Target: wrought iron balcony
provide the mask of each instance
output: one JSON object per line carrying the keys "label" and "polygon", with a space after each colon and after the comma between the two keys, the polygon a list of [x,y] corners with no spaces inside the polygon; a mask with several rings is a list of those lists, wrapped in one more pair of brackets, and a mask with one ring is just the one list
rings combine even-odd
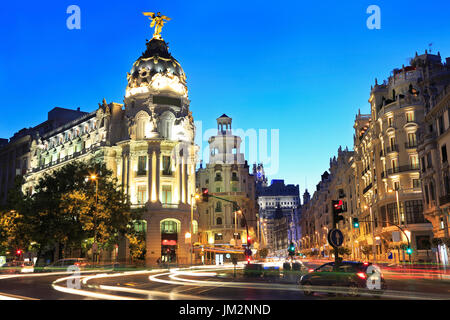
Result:
{"label": "wrought iron balcony", "polygon": [[386,147],[386,154],[393,152],[398,152],[399,150],[398,145],[396,144],[391,146]]}
{"label": "wrought iron balcony", "polygon": [[372,188],[372,183],[371,183],[363,189],[363,194],[364,194]]}
{"label": "wrought iron balcony", "polygon": [[138,170],[137,172],[137,176],[146,176],[147,175],[147,171],[145,170]]}
{"label": "wrought iron balcony", "polygon": [[412,142],[406,142],[405,144],[405,148],[411,149],[412,148],[417,148],[418,145],[416,141]]}
{"label": "wrought iron balcony", "polygon": [[403,172],[411,171],[415,170],[419,170],[419,166],[418,164],[416,165],[409,165],[396,167],[388,169],[388,175],[390,175]]}

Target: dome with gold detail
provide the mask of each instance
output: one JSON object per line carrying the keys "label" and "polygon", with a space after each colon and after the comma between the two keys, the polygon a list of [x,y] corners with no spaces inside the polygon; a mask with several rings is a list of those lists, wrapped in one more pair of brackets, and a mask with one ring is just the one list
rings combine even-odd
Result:
{"label": "dome with gold detail", "polygon": [[186,76],[179,62],[169,53],[167,43],[163,40],[154,38],[146,43],[147,47],[146,51],[137,60],[133,65],[131,71],[127,75],[128,85],[126,91],[126,97],[132,96],[138,94],[151,92],[156,93],[167,93],[187,97]]}

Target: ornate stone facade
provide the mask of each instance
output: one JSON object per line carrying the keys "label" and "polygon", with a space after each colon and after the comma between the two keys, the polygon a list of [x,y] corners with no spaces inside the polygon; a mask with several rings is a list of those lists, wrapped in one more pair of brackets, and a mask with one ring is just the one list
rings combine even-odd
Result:
{"label": "ornate stone facade", "polygon": [[[237,201],[247,221],[249,229],[249,234],[254,243],[257,238],[257,209],[255,197],[255,179],[249,172],[249,167],[244,158],[244,154],[240,152],[241,138],[232,134],[231,127],[232,118],[223,115],[217,119],[218,127],[218,133],[209,139],[210,158],[206,168],[200,168],[197,172],[197,185],[199,189],[207,188],[210,194],[232,201]],[[232,204],[215,198],[210,198],[209,203],[198,203],[200,242],[206,245],[228,247],[241,244],[246,244],[246,230],[243,217],[239,214],[235,215]]]}
{"label": "ornate stone facade", "polygon": [[[153,39],[147,42],[147,49],[133,65],[131,72],[127,75],[128,84],[123,104],[102,102],[98,109],[37,138],[32,143],[31,150],[32,158],[25,188],[29,190],[44,173],[58,168],[73,160],[85,160],[94,159],[105,162],[108,168],[112,170],[125,191],[129,195],[133,208],[141,207],[145,209],[143,218],[146,226],[146,264],[155,264],[157,260],[185,263],[189,262],[189,244],[185,240],[185,234],[190,230],[191,218],[191,197],[195,192],[195,168],[197,148],[194,144],[195,128],[189,106],[185,74],[177,60],[172,57],[168,50],[167,45],[163,40]],[[128,245],[124,243],[119,250],[120,258],[125,259],[127,255]]]}

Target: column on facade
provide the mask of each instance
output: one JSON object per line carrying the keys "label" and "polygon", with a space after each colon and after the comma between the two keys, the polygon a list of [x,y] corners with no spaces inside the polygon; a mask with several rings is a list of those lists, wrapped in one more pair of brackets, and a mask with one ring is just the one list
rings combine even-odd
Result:
{"label": "column on facade", "polygon": [[153,184],[152,186],[153,166],[153,148],[149,147],[148,150],[148,202],[151,202],[152,200],[152,190]]}
{"label": "column on facade", "polygon": [[156,168],[155,172],[156,178],[156,190],[155,188],[156,200],[158,202],[160,202],[160,168],[161,156],[161,152],[159,148],[155,150],[156,158]]}
{"label": "column on facade", "polygon": [[188,171],[187,156],[185,157],[183,157],[183,172],[184,178],[183,182],[184,198],[184,203],[188,203]]}
{"label": "column on facade", "polygon": [[182,168],[182,159],[181,152],[180,152],[177,163],[178,179],[178,187],[179,199],[179,203],[182,203],[183,201],[183,192],[182,183],[183,179]]}

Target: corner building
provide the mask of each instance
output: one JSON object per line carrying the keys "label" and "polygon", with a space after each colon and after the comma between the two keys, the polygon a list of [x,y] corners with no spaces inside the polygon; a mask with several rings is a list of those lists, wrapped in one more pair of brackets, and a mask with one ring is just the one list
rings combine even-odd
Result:
{"label": "corner building", "polygon": [[433,261],[430,248],[430,243],[433,236],[433,225],[424,217],[424,204],[422,200],[422,185],[421,181],[418,148],[418,134],[425,124],[425,95],[432,85],[437,91],[450,80],[450,70],[447,64],[442,64],[440,55],[433,55],[426,52],[422,55],[416,55],[409,66],[404,66],[400,69],[394,69],[389,79],[382,84],[376,83],[372,88],[369,101],[372,113],[365,115],[357,114],[354,126],[355,130],[354,143],[358,200],[357,205],[357,214],[361,221],[372,221],[361,223],[361,231],[357,240],[360,246],[375,244],[375,252],[377,260],[387,260],[391,252],[395,261],[410,260],[399,247],[407,242],[406,237],[400,233],[396,225],[402,226],[408,236],[413,252],[411,260],[419,262]]}
{"label": "corner building", "polygon": [[[163,261],[189,263],[190,243],[185,242],[185,234],[190,231],[191,215],[191,197],[195,192],[195,168],[197,148],[194,144],[195,128],[190,110],[185,74],[179,63],[169,52],[165,41],[155,37],[146,43],[146,50],[133,65],[131,71],[127,76],[128,83],[123,104],[103,102],[96,111],[86,114],[35,139],[31,147],[31,167],[28,172],[25,188],[31,191],[33,186],[44,173],[57,169],[74,160],[86,161],[92,159],[104,162],[111,169],[131,201],[133,208],[145,208],[142,223],[146,232],[146,265],[156,264],[158,257]],[[125,241],[119,245],[118,254],[119,261],[127,259],[129,254],[128,245]]]}
{"label": "corner building", "polygon": [[[244,158],[244,154],[240,152],[241,138],[232,134],[231,126],[232,122],[231,118],[224,114],[217,119],[218,131],[216,135],[209,138],[209,163],[207,163],[206,168],[200,167],[197,173],[197,183],[199,190],[207,188],[209,193],[218,197],[237,202],[244,215],[248,225],[249,236],[251,237],[253,249],[257,247],[258,232],[257,227],[257,206],[255,198],[255,177],[249,173],[249,167]],[[210,197],[208,203],[198,203],[200,242],[211,247],[239,247],[247,242],[245,221],[243,216],[235,213],[232,203]]]}

